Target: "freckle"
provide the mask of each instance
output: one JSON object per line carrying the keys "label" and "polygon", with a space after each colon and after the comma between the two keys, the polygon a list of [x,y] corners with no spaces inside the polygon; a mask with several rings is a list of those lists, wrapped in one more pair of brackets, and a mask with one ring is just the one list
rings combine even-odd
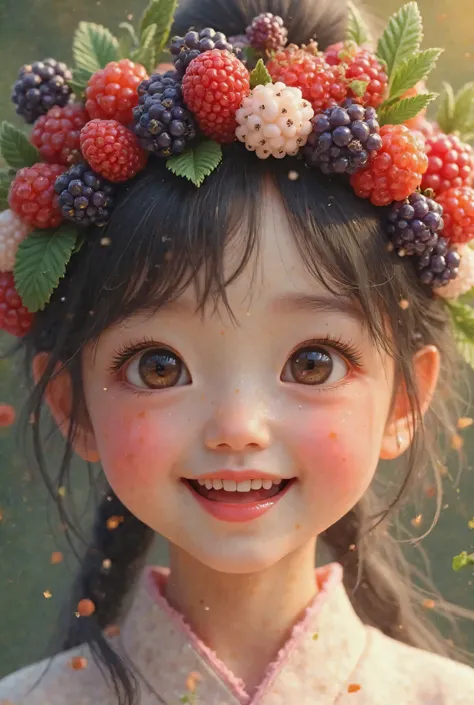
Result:
{"label": "freckle", "polygon": [[329,438],[332,440],[336,440],[337,438],[337,434],[333,431],[329,433]]}
{"label": "freckle", "polygon": [[137,416],[137,418],[145,418],[146,414],[146,412],[145,411],[141,411]]}
{"label": "freckle", "polygon": [[201,397],[202,400],[205,400],[206,399],[206,395],[204,392]]}
{"label": "freckle", "polygon": [[225,331],[223,330],[221,331],[220,332],[221,335],[225,335]]}
{"label": "freckle", "polygon": [[239,394],[240,393],[240,389],[237,388],[235,391],[236,394]]}
{"label": "freckle", "polygon": [[295,523],[295,530],[297,530],[301,529],[301,525],[297,523],[296,525]]}

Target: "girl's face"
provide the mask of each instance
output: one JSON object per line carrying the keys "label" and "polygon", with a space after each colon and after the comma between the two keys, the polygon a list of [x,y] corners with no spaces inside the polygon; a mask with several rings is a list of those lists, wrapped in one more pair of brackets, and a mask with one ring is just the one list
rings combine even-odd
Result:
{"label": "girl's face", "polygon": [[[138,316],[103,333],[97,351],[89,350],[84,357],[85,396],[97,447],[108,481],[119,498],[140,520],[209,567],[229,573],[253,572],[270,566],[329,527],[355,505],[369,485],[376,470],[392,400],[394,371],[392,361],[374,347],[357,307],[331,296],[307,271],[297,251],[278,197],[268,192],[259,255],[227,290],[232,316],[223,306],[197,314],[193,290],[152,316]],[[218,480],[226,480],[227,488],[243,477],[242,492],[227,492]],[[261,480],[290,481],[266,491]],[[233,254],[231,244],[226,255],[231,271]],[[207,477],[209,489],[198,483]]]}

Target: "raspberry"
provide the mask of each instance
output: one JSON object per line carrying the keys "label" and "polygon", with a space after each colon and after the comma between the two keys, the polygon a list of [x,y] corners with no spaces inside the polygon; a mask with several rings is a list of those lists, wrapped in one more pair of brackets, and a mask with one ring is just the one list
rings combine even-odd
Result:
{"label": "raspberry", "polygon": [[389,225],[386,229],[399,256],[423,255],[427,250],[432,250],[438,241],[438,234],[443,228],[443,209],[440,204],[416,191],[403,201],[394,203],[388,215]]}
{"label": "raspberry", "polygon": [[246,34],[249,40],[250,44],[254,49],[266,51],[277,51],[283,49],[287,43],[288,39],[288,31],[284,26],[284,22],[282,18],[269,12],[265,12],[255,17],[251,24],[246,30]]}
{"label": "raspberry", "polygon": [[178,75],[178,79],[182,78],[191,62],[203,53],[214,50],[227,51],[235,54],[240,60],[242,57],[242,50],[238,47],[234,47],[227,39],[226,35],[221,32],[217,32],[212,28],[208,27],[199,32],[191,30],[184,37],[176,36],[172,39],[170,50],[171,54],[176,57],[175,62],[175,69]]}
{"label": "raspberry", "polygon": [[132,122],[132,112],[138,101],[137,88],[141,81],[147,78],[146,70],[142,65],[134,63],[127,59],[123,59],[117,62],[110,62],[105,68],[98,71],[90,78],[86,90],[86,109],[92,119],[96,118],[103,119],[112,119],[126,125]]}
{"label": "raspberry", "polygon": [[31,230],[29,226],[21,221],[12,210],[8,209],[0,213],[0,272],[4,272],[13,271],[16,255],[19,245],[27,236]]}
{"label": "raspberry", "polygon": [[58,195],[59,205],[63,216],[79,225],[86,227],[92,224],[102,227],[106,224],[110,217],[114,202],[113,198],[115,189],[113,185],[94,172],[88,165],[83,163],[75,165],[57,179],[55,185],[55,191]]}
{"label": "raspberry", "polygon": [[50,163],[69,165],[80,158],[80,146],[79,139],[80,131],[90,118],[81,104],[71,104],[64,107],[53,107],[46,115],[39,118],[35,123],[31,138],[31,142],[37,147],[43,160]]}
{"label": "raspberry", "polygon": [[295,45],[290,45],[285,49],[277,53],[267,64],[267,68],[274,82],[282,82],[287,86],[300,88],[304,99],[308,100],[316,113],[320,112],[343,102],[347,94],[347,89],[344,81],[340,75],[337,67],[331,67],[317,50],[317,46],[313,43],[305,48],[300,48]]}
{"label": "raspberry", "polygon": [[457,277],[441,288],[437,292],[439,296],[449,300],[455,300],[471,291],[474,287],[474,251],[469,245],[464,245],[457,248],[460,259],[459,269]]}
{"label": "raspberry", "polygon": [[63,220],[58,206],[57,197],[54,191],[54,185],[57,177],[65,171],[64,166],[53,164],[38,163],[31,167],[26,167],[18,171],[12,183],[9,194],[9,204],[12,211],[18,215],[22,221],[36,228],[53,228],[58,226]]}
{"label": "raspberry", "polygon": [[202,131],[210,137],[221,143],[234,141],[237,124],[235,115],[243,100],[250,93],[250,76],[248,71],[239,59],[227,51],[213,50],[204,53],[193,60],[186,71],[182,84],[184,100],[188,108],[194,115]]}
{"label": "raspberry", "polygon": [[[388,78],[385,69],[374,54],[369,50],[361,48],[354,42],[341,42],[328,47],[324,53],[325,61],[332,66],[341,66],[344,72],[345,78],[348,83],[348,96],[367,106],[378,107],[384,100],[387,92]],[[353,81],[361,81],[367,84],[364,94],[360,97],[357,90],[353,90],[350,86]]]}
{"label": "raspberry", "polygon": [[14,279],[12,272],[0,273],[0,329],[1,329],[16,337],[21,337],[29,332],[33,319],[32,315],[23,304],[22,301],[15,288]]}
{"label": "raspberry", "polygon": [[288,155],[295,156],[301,147],[305,145],[312,128],[311,119],[315,113],[308,101],[303,100],[301,91],[297,88],[287,87],[281,83],[257,85],[248,96],[244,99],[242,108],[237,111],[236,116],[239,126],[236,131],[237,138],[244,143],[249,151],[256,151],[256,155],[261,159],[265,159],[271,156],[282,158]]}
{"label": "raspberry", "polygon": [[115,120],[96,120],[89,121],[80,133],[80,142],[82,154],[94,171],[113,182],[120,182],[129,180],[145,167],[147,160],[147,154],[141,148],[136,137],[132,132]]}
{"label": "raspberry", "polygon": [[428,169],[421,184],[423,189],[431,188],[437,195],[450,189],[469,184],[474,173],[474,156],[471,146],[462,142],[456,135],[447,135],[442,134],[426,139],[426,150],[428,157]]}
{"label": "raspberry", "polygon": [[69,101],[72,91],[68,84],[72,79],[72,73],[65,64],[52,59],[46,59],[42,61],[38,61],[30,65],[22,66],[18,75],[18,79],[12,88],[12,101],[17,106],[16,113],[25,119],[27,123],[32,123],[39,117],[45,114],[54,106],[65,106]]}
{"label": "raspberry", "polygon": [[382,148],[369,162],[367,166],[351,176],[351,184],[357,195],[363,198],[369,198],[374,205],[379,206],[389,205],[393,201],[402,201],[415,191],[420,186],[423,174],[427,171],[428,159],[424,151],[424,145],[422,139],[403,125],[386,125],[381,128]]}
{"label": "raspberry", "polygon": [[380,129],[376,116],[376,111],[371,106],[367,108],[348,99],[341,107],[329,108],[325,111],[316,115],[312,121],[313,131],[309,137],[305,152],[306,161],[311,166],[318,166],[324,174],[336,173],[354,173],[366,165],[372,153],[381,149],[382,145],[382,140],[379,134]]}
{"label": "raspberry", "polygon": [[450,248],[446,238],[441,237],[433,248],[420,257],[418,261],[419,277],[422,283],[430,286],[435,289],[445,286],[449,282],[456,279],[459,271],[460,261],[460,256],[455,248]]}
{"label": "raspberry", "polygon": [[155,74],[140,84],[138,89],[139,99],[139,105],[134,108],[133,116],[134,120],[134,131],[138,138],[141,146],[146,150],[155,154],[160,157],[167,157],[182,153],[186,147],[196,136],[196,126],[193,116],[184,106],[181,84],[172,78]]}
{"label": "raspberry", "polygon": [[444,234],[452,243],[459,244],[464,244],[469,242],[474,239],[474,189],[466,186],[448,189],[437,197],[437,201],[443,206],[444,212]]}

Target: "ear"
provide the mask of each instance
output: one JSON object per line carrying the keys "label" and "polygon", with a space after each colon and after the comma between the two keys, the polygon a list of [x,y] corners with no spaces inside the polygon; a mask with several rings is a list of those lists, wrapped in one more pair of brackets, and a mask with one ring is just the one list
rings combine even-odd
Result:
{"label": "ear", "polygon": [[[410,447],[415,431],[415,421],[412,416],[408,397],[405,385],[402,381],[396,393],[394,405],[383,437],[380,455],[381,459],[391,460],[399,457]],[[421,416],[424,416],[430,405],[438,382],[440,367],[440,355],[438,349],[431,345],[425,347],[416,353],[413,359],[413,366]]]}
{"label": "ear", "polygon": [[[46,391],[46,400],[51,413],[59,429],[66,439],[70,426],[72,399],[72,381],[69,371],[65,369],[58,362],[54,374],[48,384]],[[74,451],[87,462],[95,463],[100,460],[91,424],[86,412],[83,413],[84,418],[79,419],[74,440]],[[49,359],[47,353],[40,353],[33,359],[33,376],[37,384],[43,376]]]}

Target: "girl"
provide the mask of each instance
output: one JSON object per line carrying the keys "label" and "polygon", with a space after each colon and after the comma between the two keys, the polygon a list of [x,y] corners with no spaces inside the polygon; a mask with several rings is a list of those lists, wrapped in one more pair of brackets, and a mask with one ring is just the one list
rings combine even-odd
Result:
{"label": "girl", "polygon": [[[40,466],[44,469],[39,423],[46,404],[67,441],[57,486],[64,484],[74,451],[89,463],[101,462],[108,482],[97,513],[93,543],[85,554],[72,604],[67,607],[63,654],[13,673],[0,684],[1,701],[18,705],[196,703],[207,705],[466,705],[474,702],[474,672],[449,658],[449,648],[420,612],[420,604],[398,545],[387,531],[387,522],[430,464],[439,467],[436,451],[441,431],[453,429],[451,399],[438,391],[450,389],[461,364],[455,351],[447,308],[419,278],[409,257],[402,261],[389,252],[380,209],[355,195],[349,185],[293,159],[259,159],[240,144],[225,146],[223,163],[198,189],[154,159],[124,190],[104,231],[87,237],[48,305],[37,314],[23,342],[36,384],[32,398],[34,442]],[[187,3],[175,20],[177,33],[211,24],[229,35],[241,33],[257,14],[268,11],[282,15],[290,42],[302,44],[317,36],[321,49],[344,38],[348,12],[345,0],[252,0],[201,0]],[[155,531],[170,541],[170,570],[143,565]],[[380,458],[394,462],[389,487],[378,498],[373,483]],[[315,548],[328,550],[332,561],[315,571]]]}

